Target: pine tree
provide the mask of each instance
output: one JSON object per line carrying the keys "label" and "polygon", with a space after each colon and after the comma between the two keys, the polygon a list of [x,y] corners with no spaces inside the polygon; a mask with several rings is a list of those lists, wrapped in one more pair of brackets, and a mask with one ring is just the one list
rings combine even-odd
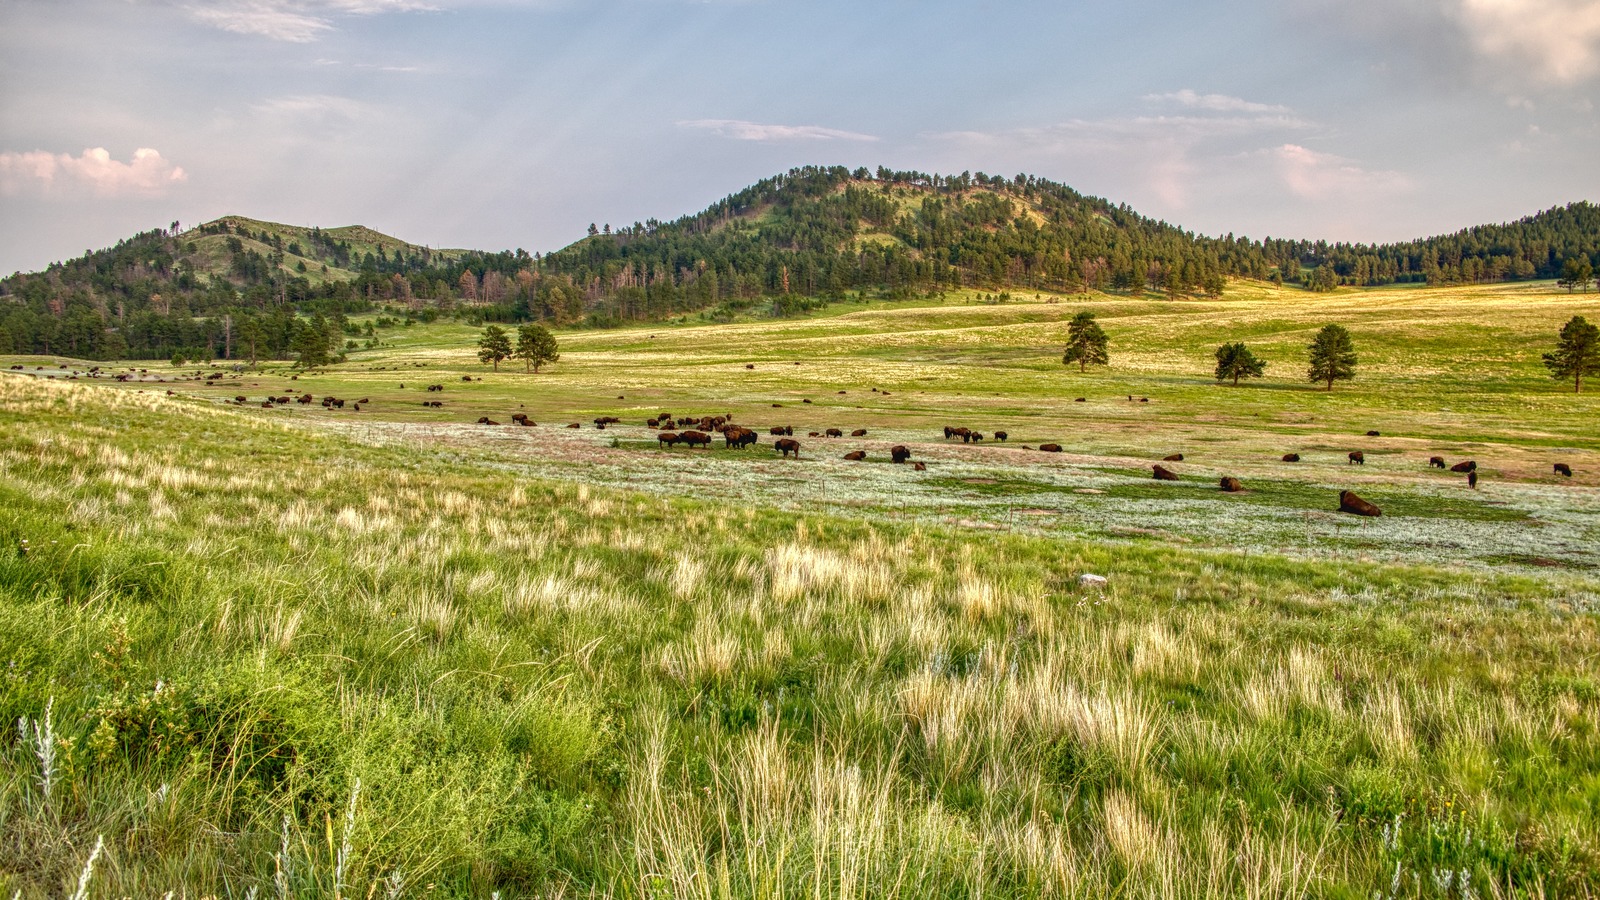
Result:
{"label": "pine tree", "polygon": [[1266,363],[1258,358],[1241,342],[1223,344],[1217,349],[1215,356],[1217,363],[1215,376],[1218,381],[1230,379],[1236,387],[1241,377],[1262,377]]}
{"label": "pine tree", "polygon": [[310,324],[296,321],[294,337],[290,349],[296,354],[296,366],[303,368],[311,368],[328,365],[329,361],[328,334],[327,320],[319,313]]}
{"label": "pine tree", "polygon": [[1576,287],[1586,293],[1588,284],[1593,276],[1593,266],[1586,257],[1579,256],[1566,259],[1558,282],[1559,286],[1566,287],[1569,293]]}
{"label": "pine tree", "polygon": [[521,326],[518,330],[518,341],[514,356],[525,361],[525,371],[537,372],[543,363],[558,361],[560,356],[555,338],[544,326],[532,323]]}
{"label": "pine tree", "polygon": [[1357,359],[1349,332],[1340,325],[1330,324],[1322,327],[1310,347],[1308,377],[1312,383],[1325,383],[1330,392],[1335,380],[1353,380]]}
{"label": "pine tree", "polygon": [[1544,363],[1550,370],[1552,377],[1557,380],[1573,379],[1575,392],[1580,392],[1583,375],[1600,375],[1600,327],[1590,324],[1581,316],[1575,316],[1561,328],[1556,351],[1542,355]]}
{"label": "pine tree", "polygon": [[1062,361],[1065,365],[1076,361],[1080,366],[1080,372],[1085,371],[1088,364],[1105,365],[1109,364],[1108,345],[1108,337],[1095,320],[1093,312],[1083,311],[1076,314],[1069,324],[1068,339]]}
{"label": "pine tree", "polygon": [[508,358],[512,355],[512,349],[509,337],[505,330],[497,325],[492,324],[486,327],[478,343],[479,350],[478,355],[481,362],[492,362],[495,371],[498,371],[498,362]]}

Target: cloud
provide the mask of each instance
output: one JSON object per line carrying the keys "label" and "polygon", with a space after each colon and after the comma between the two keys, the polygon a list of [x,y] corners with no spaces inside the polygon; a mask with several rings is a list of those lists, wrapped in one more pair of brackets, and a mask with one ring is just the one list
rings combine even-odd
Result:
{"label": "cloud", "polygon": [[368,16],[386,13],[434,10],[436,6],[417,0],[220,0],[203,5],[193,4],[185,8],[199,22],[224,31],[288,42],[307,43],[317,40],[324,33],[334,29],[336,18],[343,16]]}
{"label": "cloud", "polygon": [[717,135],[740,140],[765,142],[795,140],[839,140],[865,142],[876,142],[878,138],[871,135],[811,125],[787,125],[763,124],[740,120],[710,119],[679,121],[678,126],[708,130]]}
{"label": "cloud", "polygon": [[361,101],[335,95],[319,94],[291,95],[267,99],[251,107],[258,112],[272,115],[308,117],[336,117],[350,119],[360,118],[371,111],[371,107]]}
{"label": "cloud", "polygon": [[1311,150],[1297,144],[1287,143],[1261,154],[1271,161],[1285,186],[1295,195],[1304,199],[1317,201],[1351,197],[1357,195],[1383,195],[1409,190],[1412,186],[1410,180],[1398,172],[1366,169],[1346,158]]}
{"label": "cloud", "polygon": [[1495,60],[1528,67],[1543,81],[1558,83],[1571,83],[1586,79],[1600,71],[1600,0],[1460,0],[1455,16],[1478,52]]}
{"label": "cloud", "polygon": [[0,193],[14,194],[31,187],[49,191],[57,187],[90,189],[97,196],[159,196],[171,187],[188,179],[184,170],[167,160],[155,149],[138,148],[128,163],[114,160],[105,148],[85,149],[79,157],[42,151],[0,153]]}
{"label": "cloud", "polygon": [[1174,92],[1146,95],[1143,99],[1150,102],[1175,104],[1187,108],[1218,112],[1251,113],[1266,113],[1282,115],[1288,115],[1292,112],[1288,107],[1254,102],[1241,98],[1220,94],[1202,94],[1187,88]]}

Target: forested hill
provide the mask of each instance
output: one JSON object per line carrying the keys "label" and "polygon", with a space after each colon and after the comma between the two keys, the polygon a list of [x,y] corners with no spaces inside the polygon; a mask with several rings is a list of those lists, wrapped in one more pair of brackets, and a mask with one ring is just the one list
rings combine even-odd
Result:
{"label": "forested hill", "polygon": [[290,353],[300,315],[321,314],[341,329],[343,316],[382,307],[409,316],[463,315],[475,320],[530,320],[603,325],[695,314],[714,320],[744,314],[791,315],[825,299],[863,295],[904,297],[954,289],[1158,292],[1171,296],[1224,293],[1230,278],[1273,279],[1317,290],[1412,281],[1443,283],[1558,277],[1569,262],[1600,264],[1600,207],[1580,202],[1519,220],[1401,244],[1375,245],[1202,236],[1042,178],[806,167],[767,179],[680,220],[598,228],[568,247],[541,257],[522,251],[434,251],[359,227],[305,229],[231,216],[184,231],[175,222],[46,270],[0,280],[0,353],[57,353],[102,359],[235,356],[235,328],[250,332],[252,350],[274,358]]}

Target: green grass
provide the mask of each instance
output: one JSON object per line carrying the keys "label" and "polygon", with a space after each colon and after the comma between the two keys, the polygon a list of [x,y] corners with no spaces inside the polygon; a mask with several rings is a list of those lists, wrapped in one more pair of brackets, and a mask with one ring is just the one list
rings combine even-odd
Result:
{"label": "green grass", "polygon": [[[1597,456],[1593,433],[1561,416],[1593,412],[1510,352],[1475,380],[1443,350],[1390,351],[1351,328],[1379,371],[1327,396],[1283,379],[1237,390],[1214,387],[1193,364],[1216,333],[1171,320],[1172,347],[1151,335],[1175,303],[1102,299],[1115,352],[1169,362],[1078,377],[1052,362],[1046,338],[1078,304],[844,306],[807,321],[563,334],[563,360],[541,376],[488,372],[469,358],[472,329],[443,324],[384,332],[391,346],[318,374],[229,373],[222,386],[0,378],[0,720],[54,726],[54,785],[45,797],[39,748],[9,725],[0,741],[0,892],[68,897],[97,838],[105,837],[90,896],[245,895],[340,895],[461,896],[769,897],[1373,897],[1463,896],[1581,897],[1600,894],[1600,582],[1594,574]],[[769,450],[661,451],[640,424],[604,430],[551,427],[612,413],[634,422],[661,406],[813,429],[861,425],[867,439],[809,440],[799,463]],[[1530,348],[1583,298],[1485,291],[1345,293],[1317,302],[1369,323],[1449,318],[1458,298]],[[220,398],[303,392],[372,400],[362,412],[225,406]],[[1308,316],[1287,294],[1213,304],[1272,334]],[[1478,458],[1487,476],[1476,494],[1424,464],[1435,453]],[[1010,445],[946,445],[937,426],[955,420],[1012,431]],[[1382,520],[1341,518],[1327,500],[1344,483],[1386,507]],[[1152,483],[1148,463],[1180,449],[1183,482]],[[531,430],[470,425],[521,408],[543,424]],[[1555,445],[1580,473],[1571,483],[1545,476]],[[1352,468],[1342,454],[1369,426],[1368,464]],[[1239,475],[1251,493],[1225,497],[1214,486],[1217,474]],[[903,440],[928,471],[882,461]],[[1020,449],[1046,439],[1066,445],[1060,456]],[[1457,420],[1438,406],[1502,410]],[[1085,572],[1108,577],[1104,591],[1079,586]],[[839,460],[860,445],[873,462]]]}

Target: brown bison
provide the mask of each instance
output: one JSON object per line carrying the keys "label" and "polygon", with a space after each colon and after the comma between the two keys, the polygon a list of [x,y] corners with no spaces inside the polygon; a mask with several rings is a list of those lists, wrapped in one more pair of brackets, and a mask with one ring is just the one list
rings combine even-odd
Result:
{"label": "brown bison", "polygon": [[669,447],[675,445],[680,439],[679,435],[673,432],[662,432],[658,434],[658,444],[663,448]]}
{"label": "brown bison", "polygon": [[856,429],[851,432],[851,436],[856,437],[866,436],[868,430],[864,429]]}
{"label": "brown bison", "polygon": [[798,459],[800,455],[800,446],[799,442],[791,438],[783,438],[775,442],[773,446],[777,450],[786,458],[792,453]]}
{"label": "brown bison", "polygon": [[1282,456],[1280,461],[1292,463],[1298,462],[1302,459],[1298,453],[1290,453]]}
{"label": "brown bison", "polygon": [[572,429],[581,429],[581,423],[569,423],[565,428]]}
{"label": "brown bison", "polygon": [[896,445],[890,449],[892,462],[898,464],[902,464],[910,459],[911,453],[908,448],[902,445]]}
{"label": "brown bison", "polygon": [[604,426],[610,424],[620,424],[621,420],[619,418],[608,416],[604,416],[595,419],[594,424],[598,426]]}
{"label": "brown bison", "polygon": [[1181,453],[1175,453],[1163,457],[1163,461],[1183,461],[1185,456]]}
{"label": "brown bison", "polygon": [[1242,483],[1237,478],[1230,476],[1225,476],[1220,479],[1220,489],[1224,492],[1234,493],[1243,491]]}
{"label": "brown bison", "polygon": [[1353,451],[1348,454],[1348,464],[1355,464],[1364,465],[1364,453],[1361,451]]}
{"label": "brown bison", "polygon": [[1366,436],[1372,437],[1376,437],[1381,436],[1381,432],[1376,430],[1370,430],[1366,432]]}
{"label": "brown bison", "polygon": [[862,461],[866,459],[866,452],[863,450],[858,450],[845,453],[842,459],[849,461]]}
{"label": "brown bison", "polygon": [[918,461],[913,464],[914,471],[926,471],[926,467],[925,463]]}
{"label": "brown bison", "polygon": [[793,436],[793,426],[774,426],[769,429],[769,434],[777,436]]}
{"label": "brown bison", "polygon": [[247,397],[243,395],[235,396],[235,402],[238,404],[243,404],[247,402]]}
{"label": "brown bison", "polygon": [[1062,448],[1059,444],[1051,443],[1040,444],[1038,449],[1043,452],[1048,452],[1057,453],[1062,452]]}
{"label": "brown bison", "polygon": [[1345,490],[1339,493],[1339,511],[1362,516],[1377,517],[1382,515],[1380,508],[1358,496],[1353,491]]}
{"label": "brown bison", "polygon": [[498,426],[500,423],[486,417],[480,417],[477,423],[483,425]]}
{"label": "brown bison", "polygon": [[1444,469],[1448,467],[1444,458],[1439,456],[1432,456],[1429,460],[1429,466],[1433,468]]}
{"label": "brown bison", "polygon": [[728,426],[724,432],[725,441],[727,448],[742,449],[757,442],[757,436],[754,431],[734,426]]}
{"label": "brown bison", "polygon": [[829,428],[825,430],[825,434],[827,437],[834,438],[842,437],[843,435],[842,431],[837,428]]}
{"label": "brown bison", "polygon": [[1572,471],[1569,465],[1564,463],[1555,463],[1553,471],[1555,473],[1569,478],[1572,477]]}
{"label": "brown bison", "polygon": [[973,431],[969,431],[967,434],[963,435],[964,442],[981,442],[984,440],[984,436],[981,432]]}
{"label": "brown bison", "polygon": [[970,433],[969,429],[965,427],[958,427],[944,426],[945,437],[947,440],[953,437],[961,436],[965,440]]}
{"label": "brown bison", "polygon": [[822,436],[821,432],[813,431],[808,433],[809,437],[817,438]]}
{"label": "brown bison", "polygon": [[1152,466],[1153,477],[1155,480],[1172,481],[1178,481],[1180,476],[1160,465]]}
{"label": "brown bison", "polygon": [[1008,433],[1004,431],[996,431],[993,436],[997,440],[1004,442],[1008,440]]}
{"label": "brown bison", "polygon": [[1475,461],[1468,460],[1456,464],[1450,467],[1450,471],[1457,473],[1464,473],[1475,472],[1477,466]]}
{"label": "brown bison", "polygon": [[1080,398],[1075,398],[1074,402],[1081,403],[1086,402],[1086,398],[1082,397],[1078,397]]}
{"label": "brown bison", "polygon": [[690,430],[679,433],[679,441],[691,447],[700,446],[709,448],[712,439],[709,434],[695,430]]}
{"label": "brown bison", "polygon": [[1475,490],[1478,482],[1478,475],[1475,470],[1468,473],[1468,481],[1469,487]]}

